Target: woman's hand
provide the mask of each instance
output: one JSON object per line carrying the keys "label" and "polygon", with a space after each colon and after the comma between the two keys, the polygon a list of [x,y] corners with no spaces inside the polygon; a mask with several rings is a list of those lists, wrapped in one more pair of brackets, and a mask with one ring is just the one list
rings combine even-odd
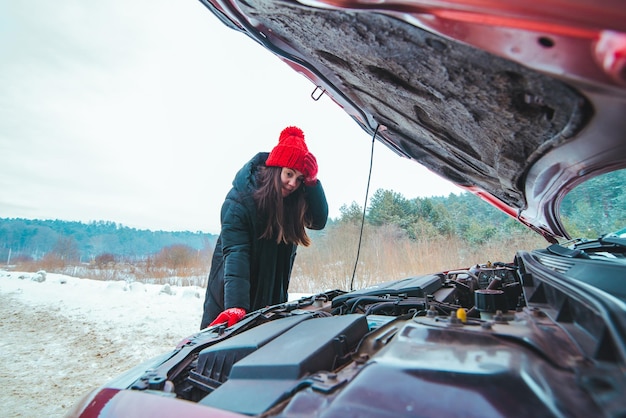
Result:
{"label": "woman's hand", "polygon": [[305,186],[313,186],[317,183],[317,179],[318,165],[315,156],[310,152],[305,155],[303,163],[304,167],[304,171],[306,176],[304,180]]}
{"label": "woman's hand", "polygon": [[226,322],[228,328],[240,321],[246,314],[246,310],[239,308],[230,308],[225,310],[218,315],[215,320],[210,323],[209,326],[217,325]]}

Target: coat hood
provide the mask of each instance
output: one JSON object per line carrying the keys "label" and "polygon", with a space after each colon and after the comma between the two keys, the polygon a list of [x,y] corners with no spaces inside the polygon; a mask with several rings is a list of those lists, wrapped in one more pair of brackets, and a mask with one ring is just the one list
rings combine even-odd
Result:
{"label": "coat hood", "polygon": [[265,152],[258,153],[243,166],[236,174],[233,180],[232,185],[234,190],[241,194],[250,193],[255,189],[256,182],[255,175],[259,166],[264,166],[269,154],[270,153]]}

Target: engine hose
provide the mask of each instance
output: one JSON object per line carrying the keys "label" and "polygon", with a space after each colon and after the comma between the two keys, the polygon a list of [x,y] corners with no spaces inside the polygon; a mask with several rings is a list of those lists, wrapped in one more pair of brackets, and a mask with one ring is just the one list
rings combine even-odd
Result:
{"label": "engine hose", "polygon": [[404,310],[415,309],[416,311],[425,310],[425,303],[421,303],[413,301],[405,301],[399,300],[394,302],[384,302],[372,305],[365,311],[365,315],[369,315],[374,314],[383,310],[390,307],[396,310],[395,314],[397,315],[401,313],[397,311],[401,309]]}
{"label": "engine hose", "polygon": [[[376,303],[385,302],[389,302],[390,299],[377,296],[362,296],[356,298],[348,299],[345,303],[349,308],[349,313],[354,313],[358,307],[362,302],[368,302],[369,304]],[[396,298],[392,301],[396,302],[400,300],[400,298]]]}

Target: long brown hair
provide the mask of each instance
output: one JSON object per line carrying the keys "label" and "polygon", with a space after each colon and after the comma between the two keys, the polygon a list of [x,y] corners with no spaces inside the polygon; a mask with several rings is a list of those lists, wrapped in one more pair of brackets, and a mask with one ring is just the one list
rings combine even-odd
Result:
{"label": "long brown hair", "polygon": [[310,222],[306,214],[308,206],[304,196],[305,191],[302,185],[287,197],[282,197],[281,167],[259,167],[256,177],[257,189],[253,195],[259,215],[266,225],[261,234],[261,238],[268,239],[276,239],[276,243],[282,243],[309,246],[311,241],[304,228],[310,226]]}

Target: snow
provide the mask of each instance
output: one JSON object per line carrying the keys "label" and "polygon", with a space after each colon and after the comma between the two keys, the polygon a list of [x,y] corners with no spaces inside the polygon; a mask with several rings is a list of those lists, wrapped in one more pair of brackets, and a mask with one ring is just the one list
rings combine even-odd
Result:
{"label": "snow", "polygon": [[[201,317],[204,297],[204,289],[195,286],[183,287],[164,285],[145,284],[138,282],[128,283],[124,281],[98,281],[42,272],[38,273],[8,272],[0,270],[0,293],[15,297],[18,301],[31,306],[44,307],[72,321],[87,321],[95,324],[104,323],[111,327],[126,327],[133,323],[141,324],[141,333],[160,335],[164,337],[164,347],[170,347],[174,340],[198,331]],[[113,342],[127,343],[118,335],[113,335]],[[38,282],[36,278],[43,273],[45,278],[44,282]]]}
{"label": "snow", "polygon": [[[181,286],[149,284],[121,281],[99,281],[43,272],[31,273],[0,270],[0,389],[0,403],[3,407],[2,417],[64,417],[84,395],[144,361],[171,350],[183,339],[199,330],[205,289],[195,286]],[[289,299],[299,298],[303,294],[292,294]]]}
{"label": "snow", "polygon": [[173,349],[180,340],[199,330],[204,294],[203,288],[154,285],[121,281],[98,281],[42,272],[38,273],[11,272],[0,270],[0,348],[2,363],[0,370],[0,399],[4,417],[63,417],[83,395],[143,361]]}
{"label": "snow", "polygon": [[204,296],[204,288],[134,283],[122,281],[99,281],[43,272],[29,273],[0,270],[0,389],[0,403],[3,417],[63,417],[87,393],[146,360],[172,350],[179,341],[199,330]]}

